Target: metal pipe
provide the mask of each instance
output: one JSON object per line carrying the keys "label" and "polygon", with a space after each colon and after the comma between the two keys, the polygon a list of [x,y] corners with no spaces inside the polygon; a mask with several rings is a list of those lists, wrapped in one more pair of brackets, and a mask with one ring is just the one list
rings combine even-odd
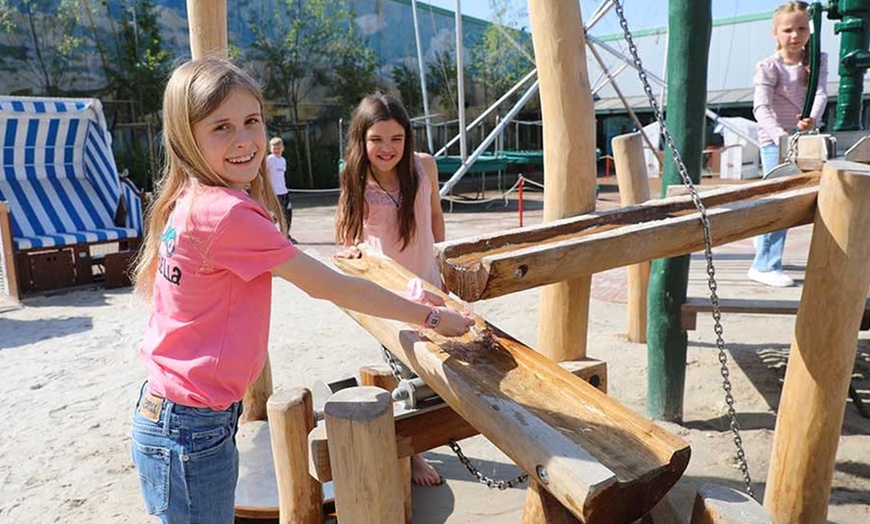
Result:
{"label": "metal pipe", "polygon": [[[471,123],[465,130],[469,131],[481,121],[487,117],[491,112],[497,108],[506,100],[522,87],[526,82],[537,74],[537,70],[533,69],[524,77],[520,80],[507,92]],[[446,154],[449,147],[453,145],[456,141],[460,139],[460,135],[456,135],[443,147],[434,154],[433,156],[437,157]]]}
{"label": "metal pipe", "polygon": [[495,138],[537,92],[539,88],[539,81],[536,80],[505,116],[499,124],[484,140],[481,144],[463,163],[457,171],[445,183],[438,193],[442,196],[448,194],[452,188],[468,171],[470,167],[480,156],[485,151]]}
{"label": "metal pipe", "polygon": [[[751,137],[738,128],[723,120],[719,120],[719,115],[713,111],[707,108],[705,111],[705,115],[712,120],[720,124],[751,144],[759,146],[758,140]],[[637,68],[633,61],[624,55],[619,51],[610,46],[600,39],[591,35],[586,34],[587,41],[592,42],[621,60],[629,66],[636,69]],[[644,68],[643,71],[647,78],[660,85],[666,87],[668,83],[650,71]]]}
{"label": "metal pipe", "polygon": [[434,150],[434,142],[432,134],[432,129],[431,125],[425,69],[423,60],[417,12],[416,0],[411,0],[412,12],[415,36],[417,57],[421,88],[427,135],[428,152],[431,154]]}
{"label": "metal pipe", "polygon": [[461,0],[456,0],[455,22],[456,42],[457,89],[458,105],[458,114],[460,125],[459,131],[460,139],[460,156],[464,163],[467,157],[467,148],[465,118],[464,74],[463,45],[463,37],[461,7]]}

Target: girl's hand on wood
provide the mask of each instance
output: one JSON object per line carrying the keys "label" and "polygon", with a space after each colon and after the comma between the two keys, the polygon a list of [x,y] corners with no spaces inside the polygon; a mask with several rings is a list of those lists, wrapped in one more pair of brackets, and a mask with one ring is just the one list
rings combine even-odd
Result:
{"label": "girl's hand on wood", "polygon": [[362,253],[360,249],[356,246],[349,246],[337,252],[334,256],[337,258],[353,259],[357,259],[362,257]]}
{"label": "girl's hand on wood", "polygon": [[439,325],[433,329],[440,335],[448,337],[455,337],[463,335],[468,332],[475,322],[471,316],[453,309],[442,307],[438,307],[441,318]]}

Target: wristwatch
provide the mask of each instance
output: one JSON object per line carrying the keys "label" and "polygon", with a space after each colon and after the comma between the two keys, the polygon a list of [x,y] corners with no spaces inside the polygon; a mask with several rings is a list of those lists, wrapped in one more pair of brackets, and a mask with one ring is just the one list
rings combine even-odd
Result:
{"label": "wristwatch", "polygon": [[441,319],[440,312],[437,308],[433,307],[430,311],[425,320],[425,326],[428,328],[433,329],[437,327],[440,323]]}

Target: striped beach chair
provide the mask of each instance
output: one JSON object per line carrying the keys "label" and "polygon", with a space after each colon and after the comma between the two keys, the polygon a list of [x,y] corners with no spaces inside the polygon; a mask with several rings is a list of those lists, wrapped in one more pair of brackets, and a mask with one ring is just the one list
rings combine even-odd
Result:
{"label": "striped beach chair", "polygon": [[126,267],[142,236],[142,208],[138,190],[129,182],[119,177],[112,153],[111,140],[99,100],[19,97],[0,96],[0,248],[0,292],[13,296],[91,282],[105,277],[107,285],[124,281]]}

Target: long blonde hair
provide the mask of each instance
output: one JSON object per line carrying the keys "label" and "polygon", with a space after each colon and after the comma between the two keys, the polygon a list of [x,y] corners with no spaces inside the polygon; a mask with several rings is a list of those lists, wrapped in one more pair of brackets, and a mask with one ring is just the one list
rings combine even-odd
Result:
{"label": "long blonde hair", "polygon": [[[178,199],[192,180],[204,185],[228,187],[228,183],[209,166],[194,138],[192,126],[201,121],[218,108],[235,89],[243,89],[256,97],[262,110],[263,100],[260,88],[249,75],[228,61],[216,59],[202,59],[185,63],[175,69],[168,80],[163,99],[163,167],[161,177],[155,188],[156,198],[148,210],[146,236],[135,265],[135,291],[150,299],[156,273],[161,236]],[[266,157],[264,156],[257,175],[250,184],[249,196],[267,209],[286,234],[287,229],[280,205],[268,180]]]}

